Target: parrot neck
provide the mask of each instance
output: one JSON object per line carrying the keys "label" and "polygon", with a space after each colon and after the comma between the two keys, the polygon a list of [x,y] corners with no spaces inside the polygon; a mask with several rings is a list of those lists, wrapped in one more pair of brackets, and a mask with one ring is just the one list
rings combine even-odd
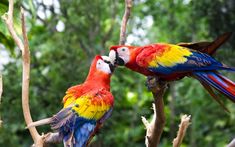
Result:
{"label": "parrot neck", "polygon": [[89,73],[85,82],[85,83],[89,83],[89,84],[94,86],[96,89],[96,87],[99,88],[104,88],[108,90],[110,90],[110,81],[111,75],[100,71],[96,71],[98,72]]}

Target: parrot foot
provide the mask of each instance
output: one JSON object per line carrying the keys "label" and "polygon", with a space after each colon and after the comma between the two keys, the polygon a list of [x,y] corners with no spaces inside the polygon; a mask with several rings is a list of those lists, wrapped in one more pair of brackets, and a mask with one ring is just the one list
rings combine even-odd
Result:
{"label": "parrot foot", "polygon": [[169,84],[167,82],[155,76],[148,76],[146,81],[146,85],[148,89],[148,91],[155,91],[159,89],[167,86]]}
{"label": "parrot foot", "polygon": [[160,80],[156,77],[154,76],[148,76],[146,81],[146,85],[148,89],[148,91],[150,91],[155,87],[157,86],[157,82]]}

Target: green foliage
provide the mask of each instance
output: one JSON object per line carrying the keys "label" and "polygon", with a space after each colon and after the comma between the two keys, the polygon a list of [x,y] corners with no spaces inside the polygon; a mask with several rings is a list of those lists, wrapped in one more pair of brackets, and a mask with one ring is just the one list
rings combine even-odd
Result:
{"label": "green foliage", "polygon": [[[107,54],[109,45],[118,44],[121,19],[124,11],[124,1],[108,0],[74,0],[67,0],[53,1],[58,4],[50,5],[36,1],[16,1],[15,8],[15,27],[19,29],[19,5],[22,3],[27,12],[27,25],[30,43],[31,57],[30,105],[34,121],[35,120],[51,116],[62,108],[61,100],[67,88],[76,84],[82,83],[87,74],[90,63],[95,54]],[[211,40],[220,34],[227,31],[235,31],[235,5],[233,0],[199,0],[195,1],[189,0],[135,0],[128,28],[128,37],[127,42],[136,45],[158,42],[168,42],[172,43]],[[213,101],[200,84],[194,79],[185,78],[171,85],[164,98],[167,123],[161,141],[161,146],[170,147],[173,138],[176,134],[181,114],[192,114],[192,123],[188,130],[182,146],[225,146],[234,136],[235,109],[234,104],[221,98],[232,113],[228,114]],[[145,86],[145,77],[124,68],[118,68],[112,78],[111,88],[115,98],[115,108],[111,117],[105,124],[101,131],[95,138],[92,144],[98,146],[131,146],[140,147],[144,146],[145,129],[141,121],[141,116],[152,117],[152,96]],[[21,107],[21,56],[19,51],[15,46],[7,31],[5,24],[0,19],[0,43],[5,47],[0,50],[6,50],[9,54],[9,61],[3,65],[4,90],[2,103],[0,109],[3,126],[0,130],[0,146],[28,146],[32,144],[32,139],[25,128]],[[232,49],[235,44],[234,35],[227,44],[217,53],[216,58],[230,65],[235,65],[234,53]],[[7,9],[7,1],[0,1],[0,14],[2,15]],[[38,127],[40,132],[46,132],[50,130],[49,126]],[[235,81],[234,74],[224,73]]]}

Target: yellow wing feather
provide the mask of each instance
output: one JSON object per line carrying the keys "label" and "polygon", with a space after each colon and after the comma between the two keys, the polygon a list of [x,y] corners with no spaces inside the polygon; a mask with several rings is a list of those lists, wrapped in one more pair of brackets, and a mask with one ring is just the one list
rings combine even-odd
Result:
{"label": "yellow wing feather", "polygon": [[103,99],[102,95],[97,98],[96,99],[99,101],[97,102],[92,103],[92,99],[93,99],[96,97],[92,94],[90,95],[84,95],[76,99],[73,97],[72,96],[68,98],[64,104],[64,108],[65,108],[72,105],[70,104],[73,104],[73,106],[72,108],[78,115],[87,119],[95,119],[97,120],[101,118],[111,107],[111,106],[105,103]]}
{"label": "yellow wing feather", "polygon": [[190,56],[192,53],[189,49],[175,45],[171,45],[170,44],[169,49],[166,50],[161,56],[157,55],[155,56],[154,60],[149,63],[149,66],[154,67],[158,67],[159,65],[166,66],[168,67],[173,66],[179,63],[183,63],[187,61],[188,60],[184,57],[186,56]]}

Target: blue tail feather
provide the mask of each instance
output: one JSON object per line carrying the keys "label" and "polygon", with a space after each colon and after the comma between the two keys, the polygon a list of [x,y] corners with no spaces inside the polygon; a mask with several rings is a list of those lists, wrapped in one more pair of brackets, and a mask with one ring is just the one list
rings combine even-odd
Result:
{"label": "blue tail feather", "polygon": [[77,115],[77,113],[73,112],[70,107],[69,109],[63,109],[54,116],[51,125],[52,129],[58,130],[61,137],[62,135],[63,139],[64,145],[66,147],[72,147],[70,146],[79,147],[85,147],[88,141],[96,126],[96,121],[92,119],[86,119]]}
{"label": "blue tail feather", "polygon": [[231,101],[235,102],[235,83],[218,73],[216,72],[211,72],[213,71],[208,72],[204,71],[206,72],[194,72],[193,75],[200,81],[201,81],[209,86],[213,87],[221,93],[227,96]]}
{"label": "blue tail feather", "polygon": [[235,67],[229,67],[225,65],[223,65],[223,66],[217,69],[218,70],[226,70],[231,72],[235,72]]}

